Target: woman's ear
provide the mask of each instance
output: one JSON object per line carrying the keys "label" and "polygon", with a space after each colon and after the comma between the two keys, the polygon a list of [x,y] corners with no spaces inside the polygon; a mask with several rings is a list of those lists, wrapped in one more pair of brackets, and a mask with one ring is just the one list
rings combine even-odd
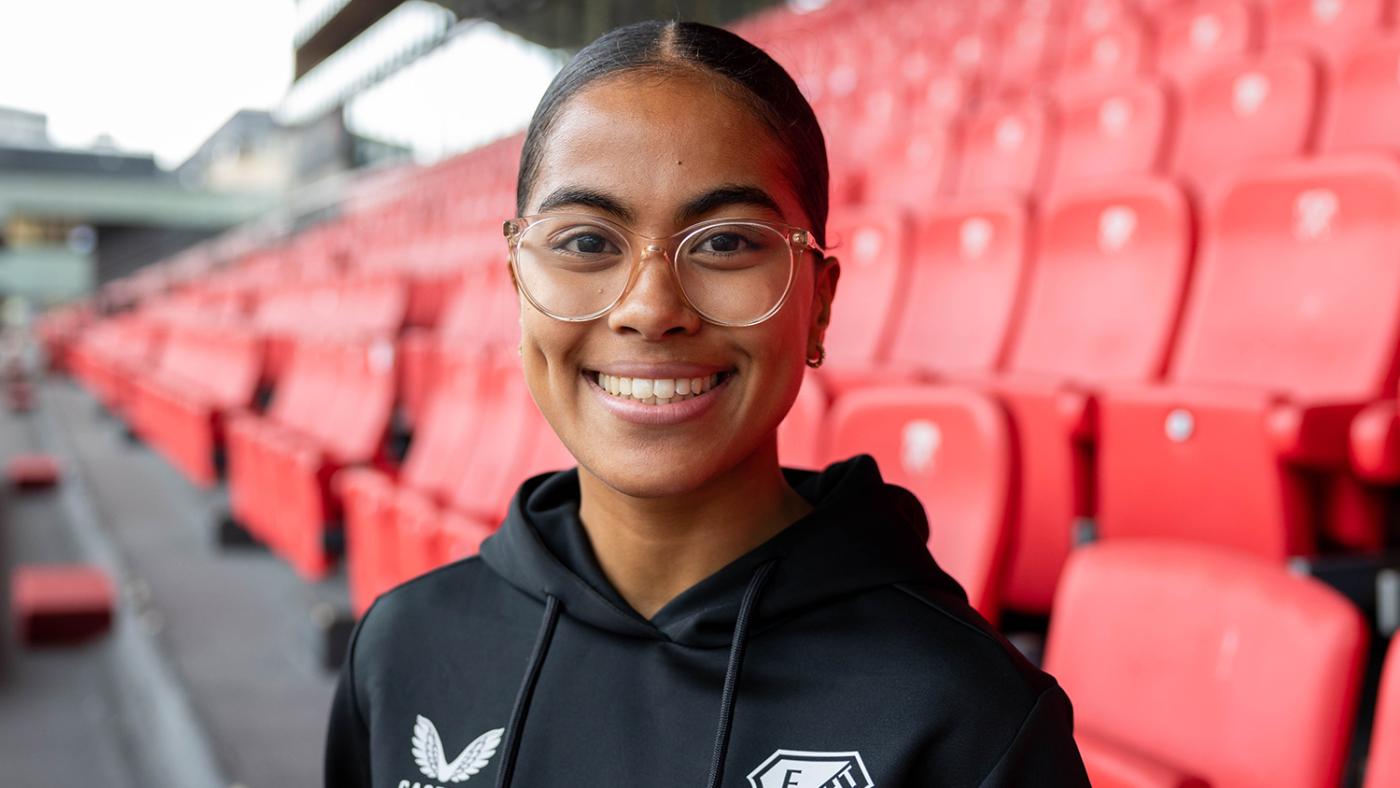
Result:
{"label": "woman's ear", "polygon": [[817,264],[811,324],[809,328],[808,351],[808,358],[816,357],[824,341],[826,330],[830,323],[832,307],[840,275],[840,263],[836,257],[825,257]]}

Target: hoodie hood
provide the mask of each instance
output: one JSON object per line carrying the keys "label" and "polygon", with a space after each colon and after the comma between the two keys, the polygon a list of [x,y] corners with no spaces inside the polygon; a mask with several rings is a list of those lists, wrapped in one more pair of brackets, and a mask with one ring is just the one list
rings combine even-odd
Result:
{"label": "hoodie hood", "polygon": [[939,568],[927,550],[928,525],[918,500],[906,490],[883,482],[874,459],[862,455],[820,471],[784,470],[789,484],[814,508],[808,515],[673,599],[649,621],[630,607],[606,579],[594,555],[578,515],[580,494],[577,470],[535,477],[521,487],[500,530],[483,544],[481,555],[485,563],[509,584],[543,603],[556,597],[564,616],[597,628],[630,637],[665,640],[694,648],[730,647],[745,590],[761,566],[773,564],[762,595],[754,604],[749,628],[755,634],[796,614],[832,600],[878,587],[899,584],[932,585],[965,599],[959,584]]}

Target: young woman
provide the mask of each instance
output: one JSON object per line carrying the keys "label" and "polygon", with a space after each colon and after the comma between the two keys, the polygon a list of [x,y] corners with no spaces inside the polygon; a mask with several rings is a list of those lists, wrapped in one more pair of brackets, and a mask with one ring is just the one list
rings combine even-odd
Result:
{"label": "young woman", "polygon": [[1087,786],[1073,738],[1070,704],[1053,679],[1028,664],[970,609],[959,586],[928,556],[924,514],[909,492],[883,483],[873,460],[862,456],[815,473],[779,469],[775,431],[796,397],[806,366],[819,366],[840,267],[824,252],[828,164],[816,117],[788,75],[759,49],[717,27],[675,22],[638,24],[611,32],[586,48],[555,78],[529,126],[519,173],[517,218],[505,223],[511,268],[521,299],[522,363],[534,400],[578,462],[578,469],[531,479],[519,490],[504,526],[475,557],[414,580],[379,599],[357,630],[334,703],[326,759],[328,787],[414,788],[472,781],[504,788],[609,787],[893,788],[897,786]]}

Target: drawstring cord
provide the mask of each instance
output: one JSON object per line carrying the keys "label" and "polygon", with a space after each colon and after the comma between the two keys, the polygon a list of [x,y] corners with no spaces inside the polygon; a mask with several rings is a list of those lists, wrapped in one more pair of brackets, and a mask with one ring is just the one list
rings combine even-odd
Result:
{"label": "drawstring cord", "polygon": [[545,611],[538,636],[530,658],[526,674],[516,699],[507,729],[501,767],[496,783],[496,788],[510,788],[527,712],[559,619],[561,605],[555,596],[546,594]]}
{"label": "drawstring cord", "polygon": [[[725,677],[710,773],[707,783],[708,788],[720,788],[729,744],[734,707],[746,647],[748,628],[754,607],[775,565],[774,560],[760,566],[750,580],[737,615]],[[496,783],[496,788],[509,788],[512,781],[527,713],[559,619],[561,605],[557,597],[547,594],[545,612],[526,672],[512,711],[505,738],[500,771]]]}
{"label": "drawstring cord", "polygon": [[746,644],[748,627],[752,611],[775,564],[771,561],[760,566],[753,575],[742,600],[736,621],[721,701],[721,707],[709,779],[707,783],[708,788],[719,788],[723,777],[730,737],[733,713]]}

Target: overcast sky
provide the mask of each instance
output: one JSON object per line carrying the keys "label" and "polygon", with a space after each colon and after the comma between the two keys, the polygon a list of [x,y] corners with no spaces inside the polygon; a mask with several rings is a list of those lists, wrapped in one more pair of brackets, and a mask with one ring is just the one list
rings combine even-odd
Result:
{"label": "overcast sky", "polygon": [[[239,108],[277,109],[288,91],[293,71],[293,0],[0,0],[0,105],[47,113],[52,140],[61,145],[87,147],[101,134],[109,134],[121,149],[153,152],[165,167],[178,165]],[[558,64],[557,56],[485,26],[443,48],[423,62],[357,101],[350,114],[357,127],[392,140],[411,143],[429,160],[521,125]],[[511,75],[509,92],[501,75]]]}

